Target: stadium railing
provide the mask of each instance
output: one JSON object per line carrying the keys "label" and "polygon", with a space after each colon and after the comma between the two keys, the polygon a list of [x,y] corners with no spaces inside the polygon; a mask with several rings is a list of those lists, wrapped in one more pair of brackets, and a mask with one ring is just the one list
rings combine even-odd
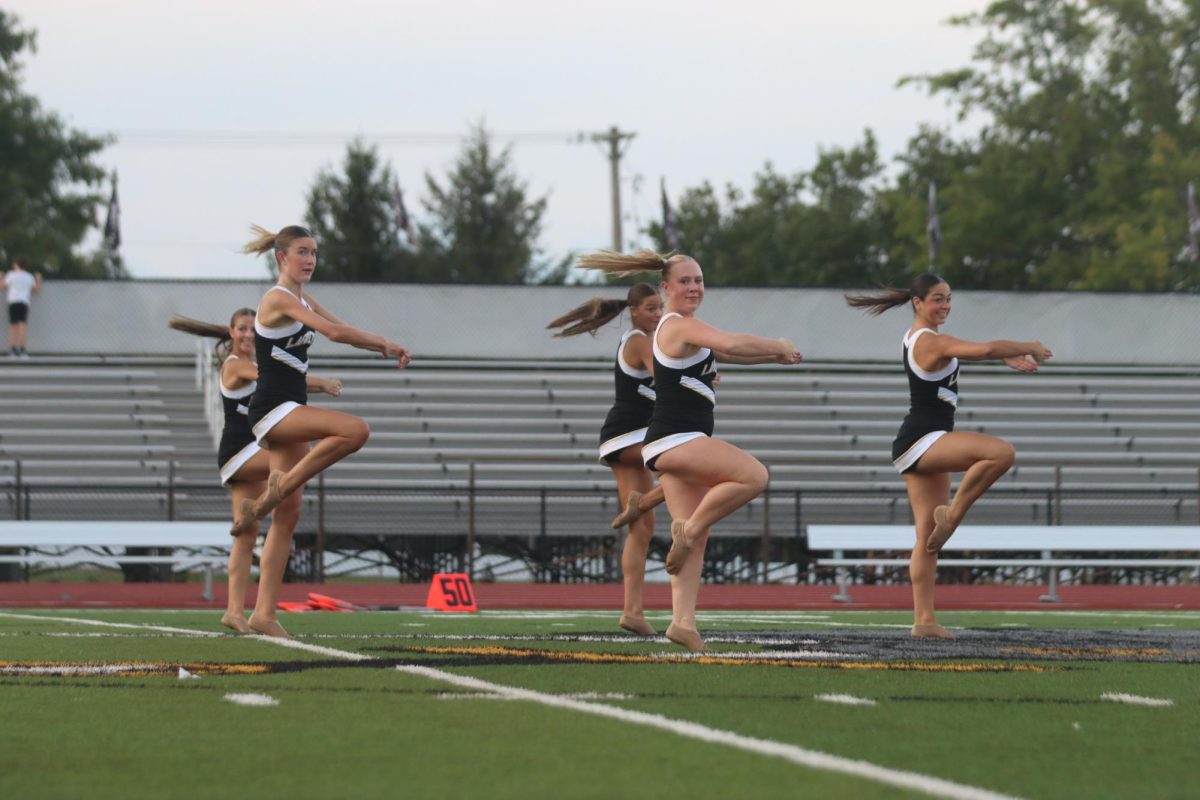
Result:
{"label": "stadium railing", "polygon": [[[1048,602],[1062,602],[1057,590],[1059,571],[1064,568],[1095,567],[1146,568],[1180,567],[1200,569],[1200,558],[1176,558],[1179,553],[1200,553],[1200,526],[1058,526],[964,525],[959,528],[943,548],[941,553],[1040,553],[1038,558],[1002,557],[938,558],[938,567],[1003,567],[1044,569],[1049,591],[1039,599]],[[909,564],[909,557],[846,557],[846,552],[910,551],[913,546],[913,528],[906,525],[817,525],[807,527],[808,546],[811,551],[832,552],[832,557],[817,558],[817,565],[838,567],[836,602],[850,602],[848,566],[903,566]],[[1065,553],[1160,553],[1170,557],[1140,558],[1120,558],[1054,557]]]}

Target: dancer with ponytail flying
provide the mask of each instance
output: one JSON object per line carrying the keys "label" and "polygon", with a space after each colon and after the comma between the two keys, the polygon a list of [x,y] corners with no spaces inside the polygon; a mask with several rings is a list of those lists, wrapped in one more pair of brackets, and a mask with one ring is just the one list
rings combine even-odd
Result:
{"label": "dancer with ponytail flying", "polygon": [[[939,332],[951,310],[951,288],[947,282],[933,273],[917,275],[908,289],[884,287],[876,294],[845,295],[848,304],[877,316],[890,308],[908,306],[915,317],[902,340],[902,359],[910,390],[910,408],[893,443],[892,456],[895,467],[905,479],[916,528],[916,543],[911,555],[910,570],[914,601],[913,637],[954,638],[952,634],[935,620],[934,591],[938,553],[982,494],[1014,465],[1015,451],[1010,443],[987,434],[954,431],[954,416],[958,401],[959,361],[998,359],[1019,372],[1031,373],[1054,354],[1039,341],[966,341]],[[965,473],[951,501],[950,496],[950,475],[955,472]]]}
{"label": "dancer with ponytail flying", "polygon": [[[258,373],[254,349],[254,309],[240,308],[234,312],[228,326],[203,322],[179,316],[173,317],[168,324],[174,330],[219,340],[213,354],[220,372],[219,387],[223,407],[224,423],[218,450],[218,465],[221,485],[230,488],[232,494],[233,516],[237,514],[242,502],[259,496],[264,490],[269,471],[268,455],[258,445],[247,420],[248,404],[257,384]],[[228,590],[227,607],[221,619],[222,625],[238,633],[252,632],[245,620],[245,596],[249,585],[250,571],[259,526],[256,522],[233,540],[228,565]],[[339,396],[343,387],[339,380],[305,375],[308,390]]]}
{"label": "dancer with ponytail flying", "polygon": [[317,332],[336,342],[376,352],[404,367],[410,362],[410,350],[386,338],[344,323],[305,292],[316,268],[318,246],[310,231],[294,224],[275,233],[254,225],[255,238],[242,249],[249,254],[273,253],[278,269],[278,281],[261,298],[255,322],[255,348],[259,370],[258,383],[248,407],[248,420],[257,442],[269,450],[270,472],[265,492],[255,500],[244,500],[230,532],[237,536],[273,511],[273,522],[260,559],[260,582],[256,605],[248,624],[252,630],[269,636],[288,637],[276,617],[276,602],[290,550],[304,484],[327,468],[360,449],[369,437],[367,422],[336,410],[308,407],[305,379],[308,369],[308,350]]}
{"label": "dancer with ponytail flying", "polygon": [[691,257],[679,254],[666,256],[644,249],[631,255],[605,251],[581,257],[579,266],[615,274],[660,273],[666,307],[651,339],[656,395],[653,413],[641,448],[647,469],[659,473],[670,515],[672,544],[666,560],[666,571],[671,575],[672,619],[665,637],[695,652],[708,649],[696,627],[695,613],[706,543],[712,526],[758,496],[767,485],[767,470],[756,458],[714,436],[715,362],[747,364],[798,364],[801,358],[791,341],[722,331],[695,317],[705,293],[701,266]]}
{"label": "dancer with ponytail flying", "polygon": [[594,298],[549,323],[547,329],[561,329],[557,336],[564,337],[594,332],[628,309],[632,326],[621,336],[614,362],[615,400],[601,428],[599,454],[601,461],[611,468],[617,484],[620,512],[611,524],[614,529],[629,525],[621,560],[624,588],[624,607],[618,624],[621,628],[639,635],[654,636],[658,633],[644,618],[643,597],[646,559],[655,524],[652,509],[663,502],[663,491],[644,464],[641,448],[653,410],[655,398],[652,349],[650,339],[662,315],[662,301],[655,286],[638,282],[630,288],[625,300]]}

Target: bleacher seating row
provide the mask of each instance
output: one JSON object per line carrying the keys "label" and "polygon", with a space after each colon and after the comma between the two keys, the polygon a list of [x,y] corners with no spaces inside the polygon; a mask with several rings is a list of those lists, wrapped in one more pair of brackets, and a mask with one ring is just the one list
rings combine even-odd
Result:
{"label": "bleacher seating row", "polygon": [[[611,473],[595,459],[597,431],[610,402],[612,378],[607,364],[439,363],[398,371],[373,360],[316,360],[313,372],[342,378],[343,397],[315,396],[312,402],[366,417],[373,431],[367,448],[326,472],[325,526],[370,534],[461,527],[468,491],[476,493],[475,526],[564,536],[575,529],[602,530],[615,505]],[[73,519],[165,518],[215,520],[228,516],[228,498],[217,488],[214,444],[193,362],[179,357],[122,362],[111,356],[101,361],[43,359],[0,365],[0,516]],[[1157,523],[1195,522],[1200,514],[1200,378],[1178,369],[1080,370],[1058,367],[1030,377],[981,365],[963,369],[959,429],[995,434],[1014,442],[1018,464],[979,506],[973,522],[1088,521]],[[903,377],[894,365],[817,364],[786,368],[726,368],[718,394],[718,434],[755,454],[772,468],[770,526],[788,533],[809,522],[904,523],[903,482],[890,466],[890,442],[908,401]],[[760,500],[724,527],[727,534],[754,535],[762,529]]]}

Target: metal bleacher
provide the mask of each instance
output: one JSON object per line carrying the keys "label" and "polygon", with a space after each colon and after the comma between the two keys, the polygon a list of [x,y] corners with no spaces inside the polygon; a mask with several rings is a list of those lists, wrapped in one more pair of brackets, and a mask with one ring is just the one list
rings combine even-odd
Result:
{"label": "metal bleacher", "polygon": [[[312,402],[364,417],[373,431],[368,445],[308,488],[300,531],[359,536],[459,534],[469,526],[479,535],[569,536],[604,533],[617,505],[611,473],[594,458],[598,428],[610,403],[613,379],[606,363],[440,361],[399,371],[373,359],[315,359],[312,372],[343,379],[343,397],[313,396]],[[178,357],[40,359],[0,363],[0,514],[10,519],[224,519],[229,515],[228,498],[216,485],[215,450],[193,359]],[[1049,368],[1031,377],[982,364],[964,367],[957,429],[986,432],[1013,442],[1018,464],[972,512],[975,524],[1195,523],[1200,514],[1200,377],[1185,368]],[[722,536],[800,537],[805,523],[906,523],[903,483],[890,465],[890,443],[908,400],[903,376],[893,364],[817,364],[798,367],[725,368],[718,391],[717,434],[757,455],[772,471],[768,499],[754,502],[721,527]]]}

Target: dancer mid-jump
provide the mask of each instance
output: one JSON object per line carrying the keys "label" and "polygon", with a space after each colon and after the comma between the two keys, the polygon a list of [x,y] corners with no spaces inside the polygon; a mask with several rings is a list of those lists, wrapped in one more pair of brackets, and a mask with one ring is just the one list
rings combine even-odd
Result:
{"label": "dancer mid-jump", "polygon": [[245,500],[231,533],[237,535],[274,510],[274,518],[260,561],[259,593],[249,624],[252,629],[272,636],[288,636],[276,619],[276,600],[289,554],[304,484],[323,470],[363,447],[370,432],[365,420],[337,411],[307,406],[305,378],[308,368],[308,350],[316,332],[333,341],[380,353],[387,358],[394,358],[401,369],[410,362],[410,350],[382,336],[364,331],[340,320],[303,291],[316,269],[317,245],[311,233],[301,226],[288,226],[275,233],[254,225],[255,238],[242,249],[249,254],[273,253],[279,271],[278,282],[261,297],[255,324],[255,348],[259,371],[258,384],[248,408],[248,419],[258,443],[269,450],[271,470],[265,492],[255,501]]}
{"label": "dancer mid-jump", "polygon": [[[214,353],[220,372],[219,385],[224,415],[224,423],[218,449],[218,465],[221,484],[231,489],[233,514],[237,515],[243,501],[257,497],[264,491],[269,471],[269,456],[257,443],[247,420],[248,405],[257,385],[258,372],[254,349],[254,309],[240,308],[233,313],[228,327],[177,316],[168,321],[169,327],[187,333],[219,340]],[[246,591],[249,585],[251,563],[259,527],[257,521],[244,532],[233,539],[228,565],[228,586],[227,607],[221,621],[224,626],[239,633],[251,633],[244,614]],[[339,380],[306,375],[308,392],[324,392],[335,397],[341,393],[342,384]]]}
{"label": "dancer mid-jump", "polygon": [[636,634],[652,636],[657,632],[644,618],[643,597],[646,556],[654,531],[654,516],[651,509],[663,502],[663,491],[644,464],[641,448],[654,407],[653,362],[650,339],[662,315],[662,301],[655,286],[638,282],[629,289],[625,300],[594,298],[549,323],[546,328],[561,328],[558,337],[593,333],[628,309],[632,326],[621,337],[614,362],[615,400],[607,415],[600,433],[599,458],[613,470],[622,509],[612,523],[613,528],[629,526],[622,553],[624,604],[618,626]]}
{"label": "dancer mid-jump", "polygon": [[[1039,364],[1052,356],[1051,350],[1038,341],[1007,341],[971,342],[939,333],[951,309],[951,286],[938,276],[927,272],[914,279],[909,289],[886,287],[878,294],[846,295],[847,304],[877,315],[893,307],[910,306],[915,317],[902,342],[902,358],[910,389],[911,405],[893,444],[892,455],[895,467],[905,479],[918,537],[909,562],[914,600],[913,637],[953,638],[951,633],[935,621],[934,588],[938,553],[978,498],[1013,465],[1016,455],[1011,443],[976,432],[953,432],[958,396],[959,360],[999,359],[1019,372],[1036,372]],[[949,497],[950,473],[965,472],[952,501]]]}
{"label": "dancer mid-jump", "polygon": [[648,469],[659,473],[671,516],[672,546],[665,563],[671,578],[673,614],[666,638],[696,652],[707,649],[696,628],[695,611],[706,543],[711,527],[759,495],[767,485],[767,469],[752,456],[713,435],[715,361],[746,364],[798,364],[801,356],[790,341],[722,331],[703,322],[695,316],[705,294],[702,270],[696,261],[687,255],[664,256],[647,249],[631,255],[603,252],[582,257],[579,266],[620,274],[659,272],[667,303],[652,340],[656,397],[653,414],[641,450]]}

